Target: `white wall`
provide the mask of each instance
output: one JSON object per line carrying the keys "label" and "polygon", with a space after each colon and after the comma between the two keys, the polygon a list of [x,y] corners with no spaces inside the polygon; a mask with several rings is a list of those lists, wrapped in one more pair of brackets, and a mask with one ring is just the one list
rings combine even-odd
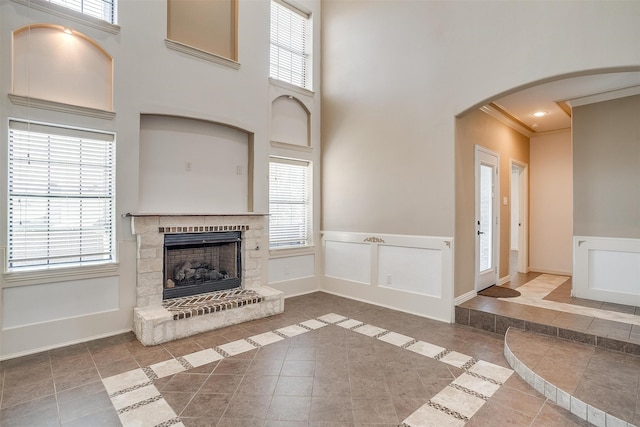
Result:
{"label": "white wall", "polygon": [[532,136],[530,140],[530,236],[529,263],[531,271],[571,274],[573,269],[573,167],[571,130]]}
{"label": "white wall", "polygon": [[[24,320],[8,310],[0,339],[0,359],[130,330],[135,299],[135,238],[130,231],[130,219],[121,217],[124,213],[140,211],[151,199],[153,209],[172,211],[169,205],[163,207],[157,194],[141,196],[140,190],[162,192],[160,188],[147,188],[145,182],[141,187],[141,131],[140,114],[171,115],[225,124],[253,135],[253,167],[251,178],[244,174],[243,179],[251,179],[253,212],[264,213],[268,211],[268,159],[271,152],[270,137],[271,102],[279,96],[297,95],[311,114],[310,140],[313,147],[306,155],[318,165],[314,182],[319,192],[320,108],[320,78],[315,78],[313,90],[300,93],[292,88],[269,84],[269,27],[270,5],[268,1],[239,1],[238,70],[169,49],[165,46],[167,9],[164,1],[119,0],[118,7],[119,34],[114,34],[10,1],[0,2],[0,152],[7,153],[7,118],[12,117],[115,132],[117,148],[116,228],[119,265],[103,271],[64,271],[21,277],[0,275],[0,302],[4,307],[25,305],[29,293],[8,288],[27,286],[54,288],[58,282],[63,289],[72,289],[80,283],[87,283],[89,287],[107,280],[112,291],[117,293],[117,308],[106,311],[91,303],[99,294],[89,293],[86,310],[71,318],[60,318],[64,302],[38,300],[32,301],[34,310],[39,308],[52,315],[36,324],[26,325]],[[114,59],[113,119],[104,119],[63,112],[12,104],[7,95],[11,93],[11,31],[32,23],[41,23],[68,26],[92,39]],[[307,279],[280,282],[277,286],[290,294],[307,292],[318,286]],[[314,16],[313,37],[320,41],[320,0],[298,0]],[[6,164],[4,159],[0,164],[0,201],[7,198]],[[315,77],[320,75],[319,43],[312,54]],[[319,239],[320,200],[316,200],[315,232]],[[7,241],[3,232],[0,236],[0,252],[4,264]],[[6,213],[3,208],[0,212],[0,229],[6,230]],[[262,283],[269,283],[266,261]],[[316,247],[308,251],[315,261]],[[238,159],[233,159],[232,165],[235,172]],[[216,206],[207,205],[202,209],[211,210]],[[158,154],[166,157],[168,150]]]}

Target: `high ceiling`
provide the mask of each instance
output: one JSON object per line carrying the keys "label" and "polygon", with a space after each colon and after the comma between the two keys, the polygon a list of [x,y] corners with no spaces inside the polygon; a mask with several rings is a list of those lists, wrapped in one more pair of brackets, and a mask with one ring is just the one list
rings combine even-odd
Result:
{"label": "high ceiling", "polygon": [[[483,108],[484,111],[512,122],[511,124],[530,134],[541,132],[563,129],[571,127],[570,108],[577,106],[631,95],[640,94],[640,72],[619,72],[567,78],[535,86],[497,99]],[[539,111],[548,113],[541,117],[536,117],[532,114]]]}

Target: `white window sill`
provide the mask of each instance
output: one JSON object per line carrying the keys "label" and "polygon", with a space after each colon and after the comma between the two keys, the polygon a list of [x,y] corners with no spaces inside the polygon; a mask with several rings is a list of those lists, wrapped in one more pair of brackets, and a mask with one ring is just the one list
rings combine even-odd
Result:
{"label": "white window sill", "polygon": [[313,91],[296,85],[286,82],[269,77],[269,83],[273,86],[279,87],[280,88],[285,89],[289,92],[292,92],[312,98],[316,94]]}
{"label": "white window sill", "polygon": [[3,276],[5,283],[5,287],[9,287],[57,282],[73,280],[79,280],[113,276],[118,274],[119,268],[119,263],[108,263],[102,264],[68,267],[53,267],[45,269],[17,271],[6,271]]}
{"label": "white window sill", "polygon": [[42,11],[81,24],[85,25],[116,35],[120,33],[120,26],[70,9],[66,7],[40,0],[11,0],[14,2],[36,10]]}
{"label": "white window sill", "polygon": [[241,64],[235,61],[198,48],[193,47],[176,41],[165,39],[165,43],[166,47],[195,57],[237,70],[239,69]]}
{"label": "white window sill", "polygon": [[113,120],[116,114],[115,112],[63,103],[13,94],[7,94],[12,104],[28,107],[43,109],[60,112],[108,120]]}

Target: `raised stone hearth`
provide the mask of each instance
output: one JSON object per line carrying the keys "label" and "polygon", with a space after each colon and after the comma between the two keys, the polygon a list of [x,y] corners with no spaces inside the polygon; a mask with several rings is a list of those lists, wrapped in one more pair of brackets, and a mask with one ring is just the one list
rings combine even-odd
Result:
{"label": "raised stone hearth", "polygon": [[[137,279],[136,292],[137,302],[134,312],[134,331],[138,339],[145,345],[154,345],[199,333],[280,313],[284,310],[283,293],[263,285],[262,268],[267,251],[263,244],[265,225],[265,215],[248,214],[244,215],[132,215],[132,231],[137,237]],[[236,289],[163,300],[164,234],[226,232],[228,231],[241,232],[242,239],[241,256],[241,287]]]}

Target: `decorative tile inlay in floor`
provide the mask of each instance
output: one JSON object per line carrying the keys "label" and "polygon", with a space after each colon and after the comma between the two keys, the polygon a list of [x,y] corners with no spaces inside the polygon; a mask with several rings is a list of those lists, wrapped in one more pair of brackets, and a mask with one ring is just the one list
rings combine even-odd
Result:
{"label": "decorative tile inlay in floor", "polygon": [[332,325],[338,326],[451,365],[463,369],[464,373],[453,381],[416,411],[404,420],[403,426],[417,427],[436,426],[463,426],[504,383],[514,371],[483,361],[477,361],[472,357],[397,333],[336,314],[330,313],[320,317],[207,349],[103,379],[104,385],[124,426],[179,427],[183,425],[178,416],[153,384],[153,380],[181,372],[199,366],[249,351],[321,328]]}
{"label": "decorative tile inlay in floor", "polygon": [[559,311],[613,321],[628,323],[635,325],[640,325],[640,316],[634,314],[624,313],[554,301],[546,300],[544,298],[558,287],[570,278],[566,276],[560,276],[549,274],[543,274],[517,288],[521,295],[513,298],[499,298],[503,301]]}

